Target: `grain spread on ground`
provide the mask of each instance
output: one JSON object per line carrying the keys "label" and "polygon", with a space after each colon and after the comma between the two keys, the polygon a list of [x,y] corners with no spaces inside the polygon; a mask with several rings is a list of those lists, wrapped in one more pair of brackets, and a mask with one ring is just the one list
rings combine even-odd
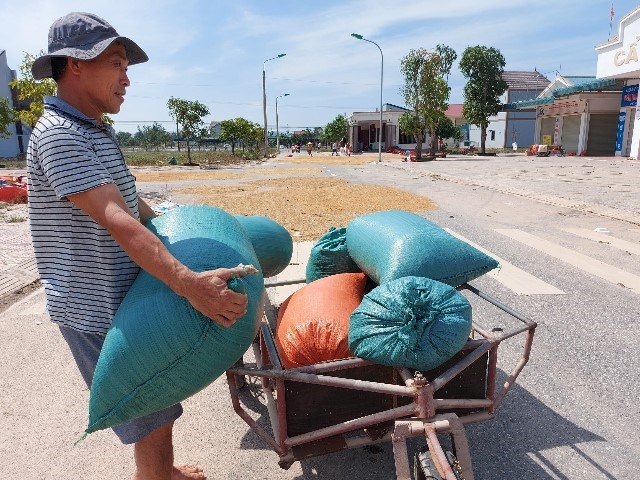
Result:
{"label": "grain spread on ground", "polygon": [[[205,204],[219,207],[234,215],[264,215],[279,223],[289,231],[295,241],[317,240],[332,227],[344,227],[357,216],[375,211],[398,209],[413,212],[422,212],[436,209],[435,205],[427,198],[388,186],[353,184],[339,178],[327,175],[321,165],[334,164],[358,164],[371,163],[373,157],[313,157],[286,159],[287,164],[265,165],[244,165],[233,170],[187,170],[182,167],[171,167],[167,170],[135,169],[134,173],[138,182],[155,182],[168,184],[168,194],[178,203]],[[189,186],[176,186],[176,182],[190,182]]]}
{"label": "grain spread on ground", "polygon": [[434,204],[428,199],[392,187],[352,184],[337,178],[315,177],[290,177],[281,179],[259,180],[232,187],[224,186],[201,186],[185,188],[178,191],[197,197],[198,202],[219,207],[233,214],[248,215],[264,215],[283,225],[296,241],[309,240],[317,240],[332,227],[344,227],[356,216],[380,210],[400,209],[417,212],[434,209]]}

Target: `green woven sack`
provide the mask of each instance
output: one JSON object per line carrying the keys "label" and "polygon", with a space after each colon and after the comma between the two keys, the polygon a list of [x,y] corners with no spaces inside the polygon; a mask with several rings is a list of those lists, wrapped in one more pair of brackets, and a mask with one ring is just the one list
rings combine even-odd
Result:
{"label": "green woven sack", "polygon": [[366,295],[360,305],[351,315],[349,326],[349,350],[356,356],[385,365],[410,368],[425,371],[435,368],[449,359],[462,349],[468,338],[472,327],[471,305],[463,295],[451,286],[423,277],[404,277],[378,286]]}
{"label": "green woven sack", "polygon": [[476,278],[499,266],[497,261],[463,241],[453,236],[438,226],[418,215],[400,210],[376,212],[357,217],[348,224],[346,235],[346,245],[353,261],[378,285],[407,276],[427,277],[456,287]]}
{"label": "green woven sack", "polygon": [[331,227],[328,232],[324,234],[312,248],[306,268],[306,282],[309,283],[321,278],[336,274],[347,273],[360,273],[361,269],[356,264],[350,256],[346,244],[346,228],[339,228]]}
{"label": "green woven sack", "polygon": [[[113,426],[151,413],[180,402],[207,386],[231,366],[247,349],[256,335],[264,306],[264,287],[262,274],[235,279],[235,290],[245,290],[248,296],[248,309],[246,314],[228,329],[219,326],[195,310],[186,299],[177,295],[159,280],[142,270],[128,292],[117,312],[105,339],[95,372],[90,394],[88,433]],[[241,263],[259,265],[249,238],[240,223],[231,215],[217,208],[202,206],[179,207],[146,224],[162,241],[176,258],[195,271],[201,271],[224,267],[234,267]]]}
{"label": "green woven sack", "polygon": [[288,266],[291,260],[293,249],[293,243],[292,238],[288,231],[278,223],[268,217],[257,215],[252,216],[234,215],[243,227],[247,233],[255,251],[264,278],[268,278],[279,274]]}

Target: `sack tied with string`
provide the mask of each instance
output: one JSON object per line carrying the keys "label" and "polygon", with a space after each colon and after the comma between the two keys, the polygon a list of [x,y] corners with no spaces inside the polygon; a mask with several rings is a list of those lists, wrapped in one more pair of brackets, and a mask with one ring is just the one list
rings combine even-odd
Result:
{"label": "sack tied with string", "polygon": [[499,266],[497,261],[465,242],[453,236],[440,227],[418,215],[400,210],[390,210],[371,213],[357,217],[349,223],[346,233],[346,244],[350,256],[360,269],[379,285],[406,276],[416,276],[430,278],[455,287],[474,279]]}
{"label": "sack tied with string", "polygon": [[351,314],[349,326],[349,349],[357,356],[384,365],[410,368],[427,371],[437,367],[455,355],[464,345],[469,337],[472,326],[471,306],[466,298],[454,288],[446,284],[423,277],[403,277],[380,285],[364,296],[360,306]]}
{"label": "sack tied with string", "polygon": [[[85,432],[90,433],[157,411],[182,401],[209,385],[243,355],[255,337],[264,308],[264,282],[260,273],[229,281],[230,288],[248,295],[248,312],[230,328],[223,328],[194,309],[185,298],[177,295],[162,282],[145,271],[141,271],[120,306],[105,339],[95,372],[90,394],[88,427]],[[176,258],[194,271],[201,271],[234,267],[241,264],[258,266],[258,260],[250,240],[239,221],[221,209],[204,206],[179,207],[146,223]]]}
{"label": "sack tied with string", "polygon": [[364,295],[368,277],[362,273],[344,273],[324,277],[302,287],[285,300],[280,308],[277,321],[275,340],[284,368],[292,368],[314,364],[319,362],[346,358],[352,356],[348,346],[349,318],[351,314],[359,305]]}
{"label": "sack tied with string", "polygon": [[346,228],[339,228],[331,227],[328,232],[321,237],[312,248],[306,268],[306,282],[310,283],[320,278],[336,274],[345,273],[357,273],[362,271],[349,255],[346,243]]}
{"label": "sack tied with string", "polygon": [[258,215],[249,216],[239,215],[234,215],[246,232],[252,244],[260,265],[264,279],[275,276],[282,272],[289,264],[291,260],[293,249],[293,241],[291,236],[287,230],[281,225],[269,217]]}

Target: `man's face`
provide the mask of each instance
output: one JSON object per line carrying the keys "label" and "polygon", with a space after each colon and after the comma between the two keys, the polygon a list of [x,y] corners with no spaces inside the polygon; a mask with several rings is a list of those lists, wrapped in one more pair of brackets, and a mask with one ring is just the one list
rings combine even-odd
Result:
{"label": "man's face", "polygon": [[111,45],[95,59],[81,63],[83,69],[82,82],[87,101],[95,117],[99,118],[102,114],[114,114],[118,113],[123,102],[126,89],[130,84],[127,74],[128,61],[124,46],[116,42]]}

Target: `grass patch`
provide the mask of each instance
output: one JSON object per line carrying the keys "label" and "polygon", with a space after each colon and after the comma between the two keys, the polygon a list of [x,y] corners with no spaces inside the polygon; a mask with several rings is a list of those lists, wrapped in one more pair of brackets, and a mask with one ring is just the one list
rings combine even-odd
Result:
{"label": "grass patch", "polygon": [[26,159],[20,158],[0,158],[0,169],[4,169],[4,168],[13,170],[14,169],[26,169]]}
{"label": "grass patch", "polygon": [[[232,155],[230,150],[226,151],[199,150],[191,150],[191,159],[192,163],[202,165],[218,165],[223,166],[234,165],[238,165],[257,160],[261,158],[261,154],[257,152],[247,150],[243,152],[240,150],[236,150],[236,155]],[[175,150],[151,151],[123,151],[126,163],[130,166],[156,166],[171,165],[170,160],[175,159],[178,165],[188,165],[187,152],[183,149],[179,152]]]}

